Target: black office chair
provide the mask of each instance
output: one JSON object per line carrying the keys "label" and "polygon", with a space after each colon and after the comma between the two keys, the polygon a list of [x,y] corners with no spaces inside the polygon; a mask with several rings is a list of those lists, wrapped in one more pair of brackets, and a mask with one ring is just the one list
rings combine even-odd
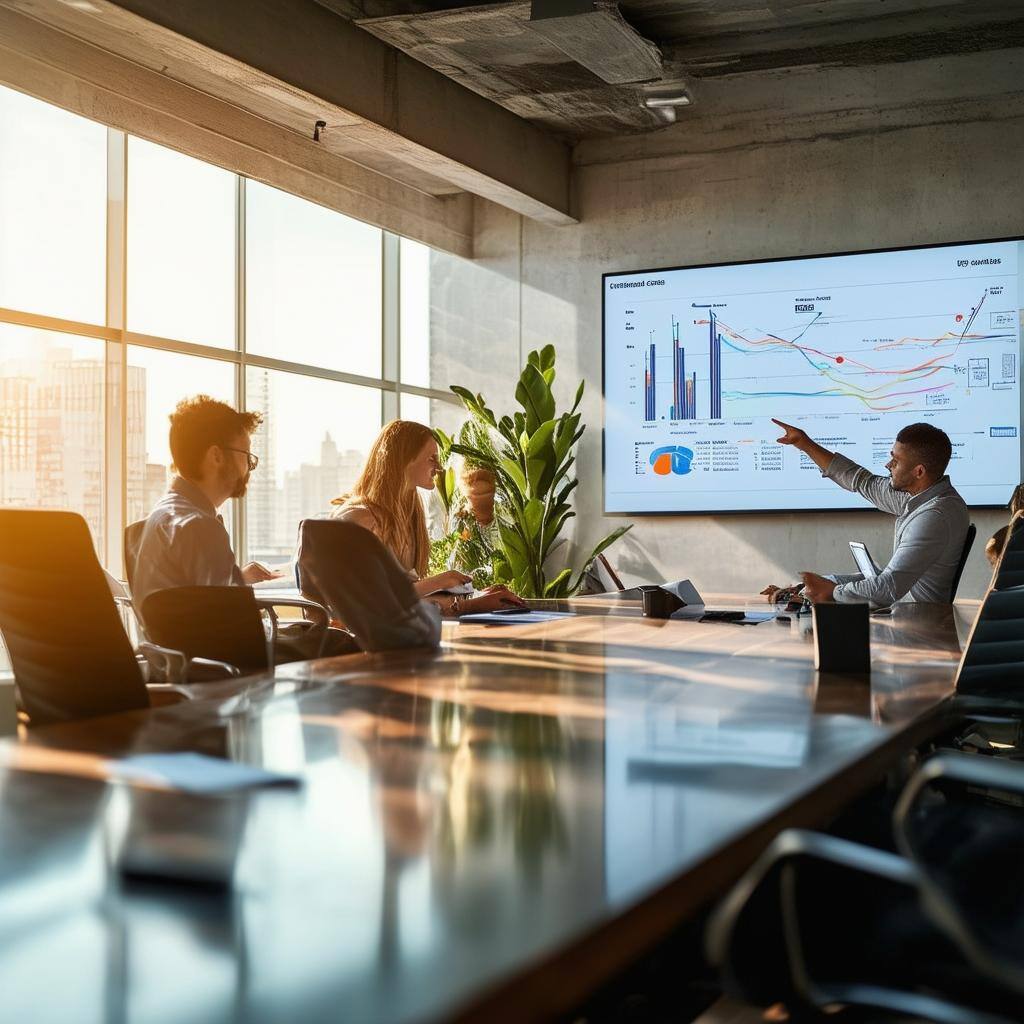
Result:
{"label": "black office chair", "polygon": [[[78,513],[0,508],[0,628],[12,665],[21,708],[33,726],[149,707],[151,702],[142,668],[128,638],[103,571],[97,559],[87,524]],[[166,666],[177,664],[182,675],[189,667],[181,653],[153,648],[148,652]]]}
{"label": "black office chair", "polygon": [[440,639],[440,612],[436,605],[419,600],[408,575],[391,552],[367,529],[344,521],[307,519],[301,522],[299,532],[298,573],[303,594],[327,606],[333,616],[345,623],[364,652],[420,647],[438,647]]}
{"label": "black office chair", "polygon": [[1013,704],[1024,701],[1024,587],[998,591],[990,590],[984,600],[973,625],[962,655],[956,682],[956,698],[975,697],[993,698]]}
{"label": "black office chair", "polygon": [[[318,657],[323,653],[346,653],[356,649],[353,641],[336,630],[329,629],[329,615],[322,605],[301,597],[260,597],[250,587],[172,588],[176,591],[205,591],[192,595],[192,614],[187,606],[190,599],[180,593],[150,606],[153,595],[147,597],[140,616],[140,627],[153,640],[158,635],[166,638],[156,643],[193,652],[193,656],[227,662],[248,672],[268,668],[266,649],[261,656],[254,638],[264,636],[261,618],[266,615],[269,625],[270,663],[284,663]],[[138,555],[146,522],[142,519],[126,527],[122,537],[127,585],[132,589]],[[301,609],[303,618],[287,622],[283,628],[275,609],[284,607]],[[156,634],[151,634],[149,619],[159,607],[162,620]],[[234,651],[241,661],[215,653]],[[248,597],[241,596],[233,591],[247,591]],[[207,623],[189,620],[207,617]],[[171,636],[179,642],[166,643]]]}
{"label": "black office chair", "polygon": [[1009,523],[1006,539],[995,569],[991,587],[995,590],[1004,590],[1024,585],[1024,512],[1015,514]]}
{"label": "black office chair", "polygon": [[974,523],[970,523],[967,530],[959,562],[952,582],[950,598],[950,603],[955,602],[958,589],[966,564],[976,538],[977,530]]}
{"label": "black office chair", "polygon": [[125,576],[130,591],[133,586],[136,562],[144,530],[147,520],[140,520],[126,526],[123,532],[123,557]]}
{"label": "black office chair", "polygon": [[[1019,1020],[1020,994],[1018,971],[1024,962],[1024,946],[1021,942],[1024,814],[1014,807],[1015,822],[993,824],[992,806],[977,799],[972,827],[956,829],[956,815],[919,797],[945,767],[930,762],[901,799],[896,819],[917,841],[901,843],[906,857],[836,838],[793,829],[782,833],[737,885],[711,918],[707,935],[708,956],[721,967],[724,988],[732,996],[763,1007],[781,1001],[797,1015],[842,1005],[952,1024],[991,1024]],[[1006,786],[1005,769],[1021,772],[1018,767],[971,757],[973,785]],[[994,889],[1001,884],[1008,888],[1006,913],[1000,910]],[[987,767],[1003,770],[995,780]],[[941,899],[930,894],[929,886],[942,893]]]}
{"label": "black office chair", "polygon": [[926,760],[904,789],[894,813],[894,834],[899,851],[917,868],[921,900],[931,920],[956,943],[977,970],[1020,996],[1019,1007],[1024,1013],[1024,787],[1024,765],[961,754],[946,754]]}
{"label": "black office chair", "polygon": [[209,658],[228,663],[246,674],[266,670],[272,663],[272,657],[268,656],[270,641],[264,629],[259,609],[251,588],[242,586],[210,587],[201,586],[175,588],[154,592],[145,599],[141,616],[148,636],[159,645],[183,651],[187,656]]}

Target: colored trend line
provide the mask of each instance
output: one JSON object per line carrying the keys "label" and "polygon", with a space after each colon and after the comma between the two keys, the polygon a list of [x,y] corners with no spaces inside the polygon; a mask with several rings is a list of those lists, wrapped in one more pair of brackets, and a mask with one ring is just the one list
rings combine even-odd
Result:
{"label": "colored trend line", "polygon": [[[822,317],[821,311],[806,324],[792,340],[767,331],[759,338],[752,338],[726,324],[714,314],[708,319],[695,320],[694,325],[710,325],[722,343],[734,351],[746,355],[758,350],[778,351],[787,350],[800,354],[814,370],[834,383],[835,387],[817,391],[726,391],[724,395],[734,400],[768,397],[847,397],[858,400],[873,411],[888,411],[913,404],[909,401],[890,405],[880,404],[898,397],[940,391],[952,387],[950,383],[913,390],[892,390],[950,369],[949,362],[957,353],[960,346],[1014,336],[1006,333],[969,333],[989,294],[986,288],[960,333],[948,331],[937,337],[921,338],[908,336],[876,346],[875,351],[889,351],[911,343],[933,347],[952,341],[952,348],[906,368],[882,368],[847,355],[836,356],[800,342],[804,336]],[[875,388],[865,387],[834,375],[834,369],[843,366],[839,373],[853,369],[886,379]]]}

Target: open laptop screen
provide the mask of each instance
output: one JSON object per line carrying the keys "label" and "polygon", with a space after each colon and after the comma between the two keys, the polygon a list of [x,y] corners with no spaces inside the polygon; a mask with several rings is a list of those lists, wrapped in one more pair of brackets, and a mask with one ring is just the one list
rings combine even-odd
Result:
{"label": "open laptop screen", "polygon": [[864,543],[857,541],[850,541],[849,546],[855,562],[860,573],[867,579],[873,578],[877,576],[879,571],[877,566]]}

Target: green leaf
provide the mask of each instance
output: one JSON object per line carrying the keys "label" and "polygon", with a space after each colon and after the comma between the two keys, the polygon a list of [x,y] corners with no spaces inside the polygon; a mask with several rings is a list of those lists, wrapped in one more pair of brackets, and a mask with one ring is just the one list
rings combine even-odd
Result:
{"label": "green leaf", "polygon": [[511,459],[504,458],[500,460],[499,464],[514,482],[524,500],[528,498],[528,485],[526,477],[521,467]]}
{"label": "green leaf", "polygon": [[526,429],[531,435],[544,422],[554,417],[555,403],[550,387],[540,370],[533,363],[528,363],[524,368],[515,391],[516,399],[524,409],[526,416]]}
{"label": "green leaf", "polygon": [[471,461],[491,469],[497,469],[498,465],[498,459],[492,454],[486,452],[475,446],[465,444],[458,442],[453,442],[451,449],[452,453],[461,455],[465,458]]}
{"label": "green leaf", "polygon": [[578,484],[578,479],[574,479],[567,482],[559,492],[556,498],[556,503],[560,505],[564,503],[570,494]]}
{"label": "green leaf", "polygon": [[559,462],[568,454],[578,437],[576,431],[580,418],[579,414],[564,415],[557,421],[558,425],[554,440],[555,455]]}
{"label": "green leaf", "polygon": [[505,440],[512,444],[517,442],[519,432],[516,431],[514,422],[510,416],[504,414],[498,422],[497,428],[499,432]]}
{"label": "green leaf", "polygon": [[453,439],[440,428],[434,428],[432,432],[439,448],[438,456],[442,466],[447,460],[448,456]]}
{"label": "green leaf", "polygon": [[567,567],[560,572],[557,576],[547,583],[544,589],[544,597],[549,598],[556,598],[564,596],[567,592],[572,570]]}
{"label": "green leaf", "polygon": [[538,353],[533,353],[538,356],[537,364],[539,369],[543,371],[554,367],[556,358],[556,352],[553,344],[548,344]]}
{"label": "green leaf", "polygon": [[576,513],[570,509],[568,509],[557,514],[546,529],[545,536],[545,540],[542,552],[542,559],[546,558],[559,533],[567,520],[576,516]]}
{"label": "green leaf", "polygon": [[512,528],[499,523],[499,532],[505,557],[511,574],[515,579],[530,571],[530,565],[529,552],[521,535]]}
{"label": "green leaf", "polygon": [[577,410],[581,402],[585,388],[585,381],[581,380],[577,390],[573,406],[570,411],[570,415],[576,413]]}
{"label": "green leaf", "polygon": [[451,385],[450,389],[459,398],[470,413],[493,428],[497,426],[493,412],[487,407],[483,397],[480,393],[475,395],[466,388],[456,385]]}
{"label": "green leaf", "polygon": [[595,546],[586,560],[580,568],[578,576],[570,592],[575,593],[582,584],[584,576],[596,557],[609,547],[622,536],[631,529],[633,524],[617,528],[606,536]]}
{"label": "green leaf", "polygon": [[545,507],[543,502],[536,498],[531,498],[524,507],[522,517],[527,540],[531,547],[537,548],[544,520]]}

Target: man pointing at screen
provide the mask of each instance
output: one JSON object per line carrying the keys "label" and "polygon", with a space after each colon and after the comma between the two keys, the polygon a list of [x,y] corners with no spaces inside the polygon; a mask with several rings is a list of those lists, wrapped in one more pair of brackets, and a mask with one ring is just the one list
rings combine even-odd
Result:
{"label": "man pointing at screen", "polygon": [[[813,602],[834,601],[845,603],[867,602],[878,607],[900,602],[948,602],[969,524],[968,508],[945,474],[953,450],[947,433],[925,422],[908,425],[897,434],[886,468],[890,475],[878,477],[841,454],[829,451],[811,439],[803,430],[778,420],[772,420],[786,431],[777,442],[795,447],[810,458],[827,478],[846,490],[857,492],[879,509],[896,516],[893,554],[884,569],[872,580],[858,575],[825,577],[809,572],[802,573],[803,595]],[[771,599],[779,588],[771,587],[763,591]]]}

